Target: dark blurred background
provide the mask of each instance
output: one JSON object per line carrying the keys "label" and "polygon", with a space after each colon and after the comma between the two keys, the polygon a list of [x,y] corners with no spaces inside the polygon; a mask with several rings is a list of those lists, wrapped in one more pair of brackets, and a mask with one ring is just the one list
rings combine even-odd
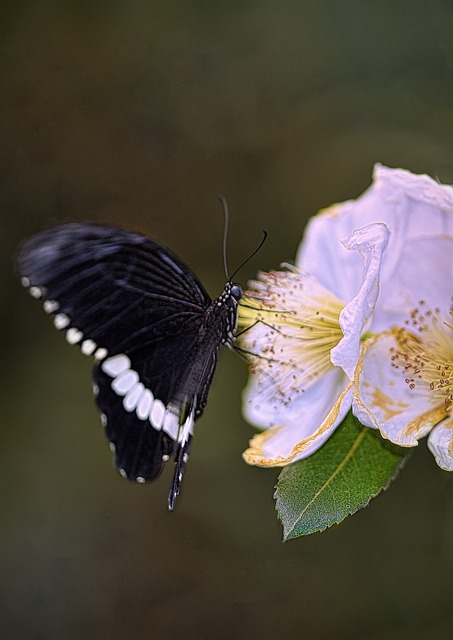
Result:
{"label": "dark blurred background", "polygon": [[71,219],[119,223],[144,231],[176,251],[199,275],[213,296],[223,287],[221,241],[223,220],[217,193],[228,197],[232,214],[228,259],[234,268],[259,242],[263,227],[270,233],[264,248],[239,274],[243,284],[257,271],[293,259],[307,218],[323,206],[359,195],[369,185],[375,161],[453,181],[453,3],[447,0],[315,1],[63,1],[3,1],[0,6],[0,238],[2,487],[0,633],[6,639],[191,638],[437,639],[450,637],[453,623],[453,478],[440,471],[422,443],[397,481],[367,509],[325,533],[283,544],[272,497],[277,472],[247,467],[240,457],[253,430],[241,418],[241,392],[248,376],[243,362],[232,353],[223,353],[206,414],[200,422],[181,496],[174,514],[165,511],[171,469],[157,483],[143,487],[129,484],[116,475],[91,396],[90,361],[65,343],[34,300],[23,291],[13,275],[13,251],[22,238],[44,227]]}

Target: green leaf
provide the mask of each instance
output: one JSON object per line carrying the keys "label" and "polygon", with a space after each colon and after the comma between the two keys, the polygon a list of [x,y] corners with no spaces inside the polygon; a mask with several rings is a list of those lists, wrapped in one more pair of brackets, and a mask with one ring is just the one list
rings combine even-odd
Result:
{"label": "green leaf", "polygon": [[371,499],[387,487],[403,465],[410,451],[396,446],[381,437],[378,431],[365,427],[350,413],[327,442],[314,454],[308,458],[287,466],[280,473],[275,494],[277,511],[283,526],[284,541],[324,530],[329,526],[339,523],[346,517],[367,505]]}

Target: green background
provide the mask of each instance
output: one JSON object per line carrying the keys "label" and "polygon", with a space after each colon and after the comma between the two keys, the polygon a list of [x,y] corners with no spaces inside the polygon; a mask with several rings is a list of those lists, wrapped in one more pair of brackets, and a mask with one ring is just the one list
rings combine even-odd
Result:
{"label": "green background", "polygon": [[37,303],[24,293],[13,274],[13,251],[22,238],[50,224],[76,219],[120,223],[146,232],[173,249],[195,270],[214,296],[223,288],[221,241],[223,220],[217,193],[227,196],[232,214],[228,258],[233,268],[258,244],[263,227],[270,233],[264,248],[238,275],[241,282],[294,256],[307,218],[323,206],[359,195],[369,185],[375,161],[431,174],[448,183],[453,182],[453,3],[446,1],[382,1],[166,2],[2,2],[0,12],[0,303],[2,337],[0,383],[1,452],[1,637],[8,639],[287,638],[368,640],[449,638],[453,624],[453,477],[439,471],[423,443],[394,484],[367,509],[322,534],[283,544],[272,497],[277,471],[249,468],[240,457],[253,430],[241,418],[241,391],[248,377],[244,363],[232,353],[223,353],[205,415],[199,424],[181,496],[173,515],[165,510],[171,469],[156,483],[145,487],[128,484],[115,473],[91,395],[90,362],[58,335]]}

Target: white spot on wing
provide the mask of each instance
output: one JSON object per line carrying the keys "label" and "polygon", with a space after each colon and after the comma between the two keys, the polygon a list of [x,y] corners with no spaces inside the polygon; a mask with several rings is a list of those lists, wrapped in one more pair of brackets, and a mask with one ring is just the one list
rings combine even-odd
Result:
{"label": "white spot on wing", "polygon": [[178,434],[179,422],[178,416],[174,413],[168,410],[165,413],[165,415],[162,428],[172,439],[176,440]]}
{"label": "white spot on wing", "polygon": [[91,339],[87,339],[82,342],[81,346],[81,350],[84,355],[90,355],[95,351],[97,346],[95,342]]}
{"label": "white spot on wing", "polygon": [[55,312],[59,307],[59,303],[53,300],[45,300],[43,304],[44,311],[49,314]]}
{"label": "white spot on wing", "polygon": [[154,428],[160,430],[162,427],[166,413],[165,407],[161,400],[156,399],[153,404],[150,415],[150,422]]}
{"label": "white spot on wing", "polygon": [[137,476],[136,478],[136,482],[139,483],[144,483],[146,482],[145,478],[141,476]]}
{"label": "white spot on wing", "polygon": [[127,474],[125,470],[122,468],[120,468],[119,471],[119,473],[123,478],[127,478]]}
{"label": "white spot on wing", "polygon": [[126,370],[113,380],[111,386],[114,391],[119,395],[122,396],[126,395],[129,390],[139,381],[139,377],[136,371],[130,370]]}
{"label": "white spot on wing", "polygon": [[77,343],[83,338],[83,334],[81,331],[74,327],[71,328],[66,331],[66,339],[69,344],[73,345]]}
{"label": "white spot on wing", "polygon": [[183,446],[188,440],[190,435],[193,434],[194,418],[194,410],[192,410],[188,416],[186,420],[182,426],[178,435],[178,442]]}
{"label": "white spot on wing", "polygon": [[107,359],[102,363],[101,367],[102,371],[110,376],[115,378],[125,371],[130,369],[131,363],[130,359],[124,354],[120,354]]}
{"label": "white spot on wing", "polygon": [[101,347],[97,349],[94,354],[94,358],[97,360],[101,360],[107,356],[108,354],[107,348]]}
{"label": "white spot on wing", "polygon": [[107,416],[103,413],[101,413],[100,417],[102,426],[104,426],[104,428],[107,424]]}
{"label": "white spot on wing", "polygon": [[57,314],[54,318],[54,323],[55,327],[59,330],[66,328],[70,323],[70,319],[69,318],[66,314],[60,313],[61,314]]}
{"label": "white spot on wing", "polygon": [[144,385],[139,381],[134,387],[132,387],[126,395],[123,400],[123,406],[126,411],[130,412],[136,409],[137,405],[144,390]]}
{"label": "white spot on wing", "polygon": [[29,287],[30,285],[30,281],[27,277],[23,276],[22,278],[21,276],[21,284],[25,287]]}
{"label": "white spot on wing", "polygon": [[146,389],[143,394],[137,407],[137,415],[139,419],[144,420],[148,419],[153,402],[154,398],[150,390]]}
{"label": "white spot on wing", "polygon": [[42,289],[36,286],[32,286],[31,288],[30,286],[29,292],[33,298],[38,299],[41,297],[42,293]]}

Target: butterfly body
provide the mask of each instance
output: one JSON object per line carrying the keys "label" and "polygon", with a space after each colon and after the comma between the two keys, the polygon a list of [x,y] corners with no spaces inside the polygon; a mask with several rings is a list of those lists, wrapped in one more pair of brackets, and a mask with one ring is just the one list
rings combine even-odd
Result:
{"label": "butterfly body", "polygon": [[65,224],[31,237],[22,247],[17,260],[22,282],[34,297],[42,300],[45,310],[53,316],[55,326],[65,332],[69,344],[78,344],[84,354],[94,356],[93,387],[107,436],[115,453],[115,463],[121,475],[135,481],[146,482],[156,478],[169,458],[175,456],[175,474],[169,497],[169,509],[173,508],[180,486],[189,451],[195,420],[201,416],[205,407],[221,344],[233,345],[237,308],[242,292],[239,286],[228,281],[220,297],[212,300],[194,273],[172,252],[144,235],[115,227],[95,224]]}

